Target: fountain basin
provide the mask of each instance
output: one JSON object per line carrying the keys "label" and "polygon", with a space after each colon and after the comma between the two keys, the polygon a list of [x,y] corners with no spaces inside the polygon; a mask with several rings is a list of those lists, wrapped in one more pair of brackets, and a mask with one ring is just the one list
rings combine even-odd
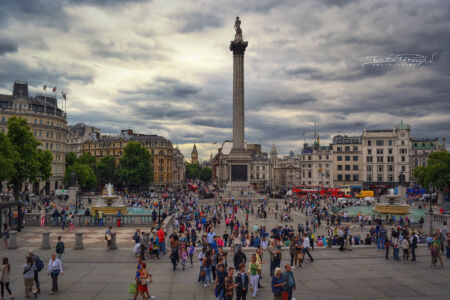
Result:
{"label": "fountain basin", "polygon": [[396,215],[396,214],[400,215],[402,214],[406,214],[410,213],[410,206],[406,205],[393,205],[381,203],[375,205],[375,212],[385,214],[392,214]]}

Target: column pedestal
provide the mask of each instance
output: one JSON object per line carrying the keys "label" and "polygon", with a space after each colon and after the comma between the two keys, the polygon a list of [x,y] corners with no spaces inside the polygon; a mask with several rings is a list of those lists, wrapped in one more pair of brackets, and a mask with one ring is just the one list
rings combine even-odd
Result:
{"label": "column pedestal", "polygon": [[40,249],[43,250],[47,250],[51,249],[50,242],[50,232],[42,232],[42,243]]}
{"label": "column pedestal", "polygon": [[10,231],[10,237],[8,243],[8,249],[16,249],[18,248],[17,241],[17,231]]}
{"label": "column pedestal", "polygon": [[84,249],[83,240],[83,233],[81,232],[75,232],[75,243],[74,250],[80,250]]}

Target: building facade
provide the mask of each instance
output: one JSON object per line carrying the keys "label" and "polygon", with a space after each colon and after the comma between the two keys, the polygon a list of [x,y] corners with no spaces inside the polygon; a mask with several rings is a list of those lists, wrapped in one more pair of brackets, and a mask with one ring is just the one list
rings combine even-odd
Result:
{"label": "building facade", "polygon": [[77,156],[77,157],[81,156],[81,145],[86,141],[92,137],[95,137],[101,135],[101,130],[97,128],[87,125],[83,123],[78,123],[74,125],[68,126],[67,143],[67,152],[74,152]]}
{"label": "building facade", "polygon": [[178,147],[177,147],[173,149],[173,162],[172,166],[173,172],[173,177],[172,175],[173,181],[172,186],[175,188],[182,188],[183,185],[185,180],[185,168],[184,157]]}
{"label": "building facade", "polygon": [[32,131],[35,138],[41,142],[40,148],[51,152],[53,156],[52,165],[52,174],[48,181],[44,182],[27,183],[24,189],[34,193],[50,193],[63,187],[65,168],[65,158],[67,151],[67,128],[66,113],[58,107],[57,99],[53,96],[42,95],[30,96],[28,90],[28,86],[27,82],[16,81],[14,84],[12,95],[0,95],[0,131],[6,133],[8,129],[8,119],[14,116],[20,117],[26,119]]}
{"label": "building facade", "polygon": [[301,164],[300,181],[302,185],[308,185],[330,187],[334,186],[333,179],[333,167],[332,146],[320,146],[319,142],[314,142],[312,145],[304,144],[300,158],[301,158]]}
{"label": "building facade", "polygon": [[[170,187],[177,183],[178,177],[175,181],[174,176],[174,154],[175,150],[173,147],[172,142],[160,136],[154,135],[138,134],[129,129],[127,130],[122,130],[120,135],[116,136],[93,136],[82,144],[81,149],[81,154],[88,153],[96,157],[98,160],[105,156],[110,155],[114,157],[117,161],[123,156],[124,150],[128,142],[133,141],[139,142],[144,147],[148,150],[151,155],[151,159],[154,169],[154,178],[153,185],[158,189]],[[177,155],[177,165],[179,165],[178,160],[183,159],[182,156]]]}
{"label": "building facade", "polygon": [[333,161],[333,183],[334,187],[349,187],[354,191],[361,190],[363,181],[362,154],[362,136],[346,136],[338,135],[334,137],[332,141]]}
{"label": "building facade", "polygon": [[362,135],[363,157],[363,172],[364,188],[380,191],[397,186],[399,182],[399,175],[404,174],[407,187],[410,182],[410,159],[411,143],[410,126],[402,123],[402,122],[393,129],[377,130],[364,130]]}

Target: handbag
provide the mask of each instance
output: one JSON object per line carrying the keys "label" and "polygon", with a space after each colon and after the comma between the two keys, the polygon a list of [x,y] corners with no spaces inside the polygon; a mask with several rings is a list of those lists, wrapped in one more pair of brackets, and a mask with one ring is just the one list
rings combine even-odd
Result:
{"label": "handbag", "polygon": [[133,294],[133,296],[136,292],[136,283],[131,283],[129,286],[129,294]]}
{"label": "handbag", "polygon": [[60,271],[59,269],[54,269],[56,270],[52,270],[51,274],[55,276],[59,275]]}

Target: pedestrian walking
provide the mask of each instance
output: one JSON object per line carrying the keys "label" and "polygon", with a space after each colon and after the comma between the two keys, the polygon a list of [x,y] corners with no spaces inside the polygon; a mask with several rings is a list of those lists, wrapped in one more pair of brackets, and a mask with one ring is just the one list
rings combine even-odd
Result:
{"label": "pedestrian walking", "polygon": [[32,257],[34,265],[33,271],[34,273],[34,280],[38,295],[40,292],[40,287],[39,276],[39,272],[44,268],[44,264],[42,260],[37,255],[33,254],[33,250],[30,249],[28,252],[28,256]]}
{"label": "pedestrian walking", "polygon": [[272,278],[271,287],[272,285],[272,292],[274,296],[274,300],[282,300],[282,296],[286,283],[283,279],[281,275],[281,269],[277,267],[274,271],[274,275]]}
{"label": "pedestrian walking", "polygon": [[403,258],[404,262],[408,262],[409,260],[409,252],[410,244],[409,240],[407,236],[404,236],[403,240],[401,242],[401,246],[403,250]]}
{"label": "pedestrian walking", "polygon": [[[226,289],[225,284],[226,278],[228,274],[226,270],[225,269],[223,264],[219,264],[214,285],[214,290],[216,297],[220,300],[224,300],[225,298],[225,291]],[[233,289],[231,289],[231,292],[233,292]]]}
{"label": "pedestrian walking", "polygon": [[228,272],[228,274],[225,279],[225,300],[233,300],[234,290],[237,286],[237,285],[234,281],[234,269],[233,267],[229,267]]}
{"label": "pedestrian walking", "polygon": [[61,262],[62,264],[62,255],[63,255],[65,250],[65,246],[61,236],[58,236],[58,243],[57,241],[55,252],[56,252],[56,256]]}
{"label": "pedestrian walking", "polygon": [[110,227],[106,230],[105,237],[106,242],[107,240],[107,249],[106,249],[108,253],[111,249],[111,236],[113,232],[112,230],[112,226],[108,226]]}
{"label": "pedestrian walking", "polygon": [[236,289],[236,299],[239,300],[246,300],[247,291],[248,291],[249,278],[247,274],[246,272],[245,274],[245,265],[240,263],[239,267],[239,271],[235,279]]}
{"label": "pedestrian walking", "polygon": [[304,257],[306,253],[309,257],[311,262],[315,261],[314,260],[310,254],[309,251],[310,245],[310,241],[307,234],[304,234],[304,239],[302,244],[303,246],[303,255]]}
{"label": "pedestrian walking", "polygon": [[36,266],[34,260],[32,256],[27,256],[26,258],[26,262],[23,266],[22,272],[24,280],[25,292],[25,297],[30,297],[30,289],[35,298],[37,298],[38,290],[36,287],[34,273],[35,275]]}
{"label": "pedestrian walking", "polygon": [[40,226],[43,227],[45,226],[45,222],[46,216],[45,209],[43,208],[41,208],[40,213]]}
{"label": "pedestrian walking", "polygon": [[56,259],[56,254],[52,254],[48,264],[48,275],[51,276],[52,280],[52,288],[50,292],[51,296],[52,295],[58,291],[58,278],[59,274],[63,275],[63,269],[61,261],[57,258]]}
{"label": "pedestrian walking", "polygon": [[4,244],[4,248],[7,249],[8,247],[8,241],[10,237],[10,231],[9,226],[5,223],[4,222],[3,226],[1,234],[2,234],[2,239]]}
{"label": "pedestrian walking", "polygon": [[258,291],[259,271],[261,269],[261,265],[257,262],[256,255],[255,253],[253,256],[252,254],[251,260],[249,264],[248,273],[250,276],[250,283],[253,288],[252,298],[255,298]]}
{"label": "pedestrian walking", "polygon": [[284,292],[287,293],[287,300],[292,300],[292,295],[294,290],[296,290],[296,285],[294,275],[292,271],[291,272],[291,267],[288,263],[287,265],[286,263],[285,270],[282,274],[282,278],[285,283],[286,281],[285,290]]}
{"label": "pedestrian walking", "polygon": [[9,295],[11,300],[15,299],[14,298],[10,289],[10,266],[7,257],[3,257],[2,261],[1,274],[0,278],[1,294],[1,300],[5,299],[4,298],[4,294],[5,290],[7,291]]}

